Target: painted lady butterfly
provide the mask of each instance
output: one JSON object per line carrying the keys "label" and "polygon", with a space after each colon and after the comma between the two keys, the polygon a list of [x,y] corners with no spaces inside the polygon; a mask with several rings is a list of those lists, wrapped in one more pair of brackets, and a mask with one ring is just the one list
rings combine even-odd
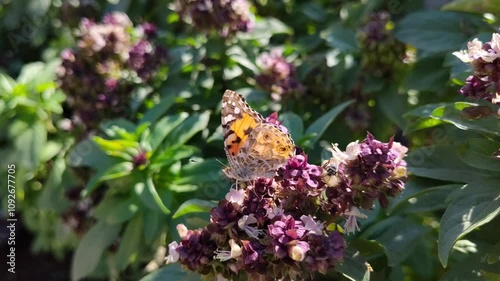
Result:
{"label": "painted lady butterfly", "polygon": [[224,138],[224,147],[230,165],[222,171],[229,177],[241,181],[250,181],[260,177],[269,178],[274,176],[278,168],[285,164],[287,160],[295,155],[295,146],[291,136],[287,133],[281,131],[277,125],[266,123],[265,119],[257,112],[251,108],[242,96],[231,90],[226,90],[222,99],[222,126]]}

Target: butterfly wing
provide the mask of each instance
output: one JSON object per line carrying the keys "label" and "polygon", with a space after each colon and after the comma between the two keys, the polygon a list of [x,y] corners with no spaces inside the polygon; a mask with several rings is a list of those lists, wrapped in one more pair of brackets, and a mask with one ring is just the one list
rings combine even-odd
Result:
{"label": "butterfly wing", "polygon": [[271,177],[275,173],[276,169],[285,163],[287,159],[293,156],[295,152],[295,147],[290,135],[282,132],[277,126],[265,123],[264,118],[257,112],[250,107],[243,97],[233,91],[226,90],[222,99],[222,124],[224,139],[224,147],[230,165],[224,171],[229,177],[244,181],[255,179],[257,177]]}

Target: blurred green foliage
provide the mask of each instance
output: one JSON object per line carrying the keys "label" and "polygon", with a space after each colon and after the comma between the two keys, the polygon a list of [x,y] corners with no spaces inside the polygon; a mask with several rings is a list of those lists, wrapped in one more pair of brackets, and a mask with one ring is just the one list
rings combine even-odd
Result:
{"label": "blurred green foliage", "polygon": [[[16,197],[19,219],[34,234],[33,253],[49,252],[61,259],[68,253],[72,256],[71,279],[122,280],[199,280],[199,276],[183,272],[177,265],[163,266],[164,246],[179,237],[174,227],[181,222],[194,228],[207,224],[209,211],[232,185],[221,173],[225,160],[220,125],[220,99],[225,89],[232,89],[245,96],[253,108],[266,115],[279,110],[281,118],[297,144],[317,163],[328,157],[324,150],[327,144],[338,143],[342,147],[370,132],[383,141],[393,135],[410,149],[406,159],[411,176],[401,197],[391,202],[387,210],[376,206],[361,223],[361,232],[348,237],[348,254],[341,265],[326,276],[317,276],[317,280],[500,280],[500,242],[498,233],[500,205],[500,124],[497,106],[485,101],[470,101],[457,93],[472,70],[450,53],[466,48],[466,42],[478,37],[486,42],[498,27],[499,5],[494,1],[480,1],[472,7],[468,1],[453,1],[440,10],[428,10],[423,1],[250,1],[255,21],[253,30],[227,38],[198,30],[179,16],[171,1],[49,1],[22,0],[4,2],[0,7],[0,135],[0,157],[5,164],[15,163],[17,167]],[[58,88],[57,75],[62,50],[76,46],[75,32],[83,16],[99,20],[109,11],[123,11],[134,23],[151,22],[158,27],[158,41],[167,46],[169,59],[157,82],[138,86],[134,91],[130,117],[102,120],[99,131],[82,137],[66,125],[71,116],[64,93]],[[262,71],[257,62],[259,55],[276,47],[281,48],[285,59],[296,67],[297,78],[304,86],[305,92],[275,100],[256,83],[255,76]],[[369,37],[373,22],[383,22],[379,41]],[[2,192],[2,208],[7,209],[6,198]],[[388,15],[380,19],[376,14],[383,11]],[[6,178],[6,167],[0,173]]]}

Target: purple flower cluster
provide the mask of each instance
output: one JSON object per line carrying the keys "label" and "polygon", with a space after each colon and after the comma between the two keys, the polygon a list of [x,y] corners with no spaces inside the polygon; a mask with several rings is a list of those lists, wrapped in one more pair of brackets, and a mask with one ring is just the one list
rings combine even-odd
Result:
{"label": "purple flower cluster", "polygon": [[177,12],[187,21],[191,23],[198,29],[207,32],[215,31],[221,36],[225,38],[233,36],[237,32],[247,32],[251,30],[253,26],[253,22],[249,3],[245,0],[177,0]]}
{"label": "purple flower cluster", "polygon": [[297,77],[295,66],[291,63],[287,62],[279,49],[274,49],[269,53],[265,52],[258,57],[257,63],[262,72],[255,77],[258,86],[271,93],[272,100],[280,101],[281,99],[294,93],[301,93],[304,89],[303,85],[300,82]]}
{"label": "purple flower cluster", "polygon": [[[301,155],[289,161],[283,172],[284,178],[295,179],[297,183],[288,183],[288,187],[281,186],[283,180],[259,178],[244,189],[231,189],[224,199],[211,212],[211,223],[206,227],[186,235],[181,234],[181,243],[171,242],[167,262],[178,261],[189,269],[219,280],[243,280],[310,279],[315,272],[325,273],[339,262],[344,255],[345,241],[339,232],[325,229],[322,221],[311,215],[304,215],[300,206],[286,204],[283,191],[294,185],[307,185],[307,190],[321,186],[316,180],[321,178],[321,168],[316,166],[317,170],[305,161],[305,156]],[[196,233],[197,237],[192,239],[192,233]],[[311,171],[315,175],[307,175]]]}
{"label": "purple flower cluster", "polygon": [[472,41],[468,43],[468,50],[464,50],[452,53],[465,63],[470,63],[474,70],[473,75],[469,76],[466,81],[464,86],[460,90],[460,92],[463,96],[471,98],[475,100],[480,99],[487,100],[495,104],[500,106],[500,34],[494,33],[490,42],[483,43],[476,38]]}
{"label": "purple flower cluster", "polygon": [[90,131],[96,128],[100,121],[108,117],[124,116],[128,114],[130,95],[135,86],[148,83],[166,59],[166,50],[151,41],[157,32],[154,25],[147,23],[135,28],[126,14],[116,12],[105,15],[101,23],[85,18],[81,20],[77,33],[78,39],[76,49],[65,49],[61,54],[62,62],[58,72],[58,76],[60,87],[68,96],[68,104],[72,112],[72,118],[76,125],[82,126],[84,130]]}
{"label": "purple flower cluster", "polygon": [[352,207],[357,208],[371,209],[374,201],[378,199],[382,207],[386,207],[388,202],[388,197],[394,197],[400,193],[404,188],[404,181],[406,178],[406,163],[403,159],[408,149],[392,139],[386,144],[377,140],[368,132],[366,139],[359,143],[355,142],[348,145],[346,152],[342,152],[335,145],[332,150],[333,157],[325,162],[324,166],[327,172],[322,175],[325,182],[330,188],[326,188],[326,195],[329,201],[324,206],[333,214],[340,214],[353,211]]}
{"label": "purple flower cluster", "polygon": [[307,156],[304,154],[299,154],[294,157],[289,159],[286,165],[278,170],[278,175],[280,179],[280,184],[281,188],[278,195],[281,197],[281,205],[298,213],[303,214],[314,214],[317,209],[316,203],[319,197],[325,188],[325,184],[322,180],[322,167],[307,163]]}
{"label": "purple flower cluster", "polygon": [[[311,280],[316,273],[324,274],[341,261],[345,253],[345,242],[342,234],[336,230],[336,220],[342,216],[347,216],[345,232],[349,233],[359,229],[355,217],[367,218],[357,208],[371,209],[374,199],[379,199],[385,208],[387,197],[394,196],[401,192],[406,174],[405,163],[402,159],[408,149],[391,139],[388,143],[382,143],[369,134],[364,141],[351,143],[343,153],[335,146],[331,149],[333,156],[321,167],[308,163],[306,154],[301,153],[289,159],[285,165],[279,168],[274,178],[258,178],[245,184],[235,184],[241,189],[231,189],[224,199],[210,212],[210,223],[202,229],[191,231],[183,225],[177,226],[182,241],[170,243],[167,263],[179,262],[187,269],[201,273],[208,280]],[[266,121],[279,126],[277,115],[273,114]]]}
{"label": "purple flower cluster", "polygon": [[400,69],[405,66],[403,62],[407,60],[406,48],[405,44],[397,40],[393,34],[393,24],[391,21],[389,12],[381,11],[372,14],[368,20],[357,34],[358,40],[361,46],[362,51],[362,66],[374,76],[379,77],[389,78],[398,73]]}

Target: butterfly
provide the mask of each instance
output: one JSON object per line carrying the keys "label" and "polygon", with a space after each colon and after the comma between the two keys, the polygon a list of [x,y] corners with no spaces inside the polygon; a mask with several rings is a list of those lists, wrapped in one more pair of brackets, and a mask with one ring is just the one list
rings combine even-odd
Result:
{"label": "butterfly", "polygon": [[226,90],[222,98],[221,120],[223,133],[224,147],[229,164],[223,171],[225,175],[238,181],[250,181],[260,177],[267,178],[274,177],[277,169],[287,163],[287,160],[295,155],[295,146],[291,136],[287,133],[282,131],[276,124],[266,123],[265,119],[257,112],[251,108],[242,96],[231,90]]}

